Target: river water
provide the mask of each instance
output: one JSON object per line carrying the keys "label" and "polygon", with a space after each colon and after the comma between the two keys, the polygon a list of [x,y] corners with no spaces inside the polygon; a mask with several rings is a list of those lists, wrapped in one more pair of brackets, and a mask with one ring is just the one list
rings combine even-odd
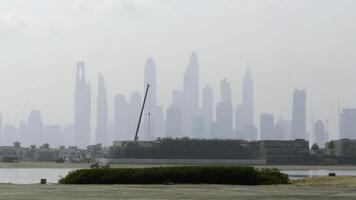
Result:
{"label": "river water", "polygon": [[282,172],[288,174],[289,178],[292,179],[299,179],[309,177],[328,176],[330,172],[331,173],[335,173],[337,177],[338,176],[356,176],[356,170],[332,170],[318,169],[316,170],[282,170]]}
{"label": "river water", "polygon": [[48,183],[57,183],[61,176],[63,177],[64,176],[74,169],[64,168],[0,168],[0,183],[28,184],[39,183],[42,178],[46,178]]}
{"label": "river water", "polygon": [[[48,183],[57,183],[59,179],[67,174],[71,171],[76,169],[64,168],[6,168],[0,168],[0,183],[26,184],[32,184],[39,183],[41,178],[46,178]],[[290,179],[296,179],[308,177],[323,176],[328,176],[329,173],[336,173],[337,176],[356,176],[356,170],[329,170],[319,169],[317,170],[283,170],[281,171],[289,175]]]}

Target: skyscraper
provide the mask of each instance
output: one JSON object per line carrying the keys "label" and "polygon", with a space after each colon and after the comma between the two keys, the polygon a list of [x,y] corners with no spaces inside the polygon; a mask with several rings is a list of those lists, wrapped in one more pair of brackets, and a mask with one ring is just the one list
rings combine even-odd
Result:
{"label": "skyscraper", "polygon": [[29,115],[28,118],[28,127],[29,143],[32,145],[39,145],[43,144],[44,140],[44,126],[41,115],[40,111],[34,110],[32,110]]}
{"label": "skyscraper", "polygon": [[26,120],[21,120],[19,124],[18,134],[19,136],[19,142],[25,146],[29,146],[30,144],[28,143],[29,139],[27,127],[27,123]]}
{"label": "skyscraper", "polygon": [[247,68],[245,76],[243,80],[243,86],[242,103],[243,109],[242,107],[243,115],[244,125],[253,125],[254,123],[253,117],[254,119],[253,112],[254,111],[253,104],[254,100],[253,89],[253,82],[250,70],[248,69]]}
{"label": "skyscraper", "polygon": [[202,99],[202,113],[204,121],[205,131],[205,137],[209,138],[211,135],[211,127],[213,120],[213,90],[210,86],[206,86],[203,90]]}
{"label": "skyscraper", "polygon": [[315,122],[314,127],[314,133],[315,143],[321,148],[323,148],[328,140],[328,134],[325,128],[323,121],[319,120]]}
{"label": "skyscraper", "polygon": [[85,147],[90,144],[90,126],[91,104],[91,93],[90,84],[86,81],[85,72],[85,66],[84,62],[77,62],[77,70],[75,88],[75,94],[74,111],[75,109],[74,118],[75,144],[81,147]]}
{"label": "skyscraper", "polygon": [[130,136],[128,132],[129,120],[129,104],[126,100],[125,96],[120,94],[119,94],[115,96],[114,105],[114,128],[115,132],[113,138],[115,140],[131,140],[133,139],[132,132]]}
{"label": "skyscraper", "polygon": [[165,132],[167,137],[174,137],[172,138],[179,137],[184,137],[182,130],[182,118],[183,98],[183,94],[181,91],[177,90],[173,90],[172,95],[172,104],[168,107],[166,111]]}
{"label": "skyscraper", "polygon": [[8,123],[4,123],[3,130],[3,145],[10,146],[12,146],[13,143],[17,141],[17,131],[18,133],[16,126],[12,124]]}
{"label": "skyscraper", "polygon": [[227,79],[223,79],[220,84],[221,92],[221,103],[224,103],[231,104],[231,86],[230,82],[227,81]]}
{"label": "skyscraper", "polygon": [[62,137],[61,136],[61,126],[56,124],[52,124],[54,125],[48,125],[44,127],[45,139],[45,141],[43,142],[50,144],[50,146],[59,147],[61,145],[65,144]]}
{"label": "skyscraper", "polygon": [[237,139],[248,139],[243,136],[244,135],[243,131],[244,125],[244,119],[243,110],[243,106],[242,104],[238,104],[235,109],[235,135]]}
{"label": "skyscraper", "polygon": [[153,58],[149,57],[146,62],[144,72],[144,90],[149,83],[150,88],[147,96],[144,115],[143,128],[143,133],[142,138],[149,140],[159,137],[163,137],[164,129],[163,108],[157,105],[157,89],[156,70],[156,66]]}
{"label": "skyscraper", "polygon": [[149,92],[147,96],[145,109],[149,111],[150,111],[151,107],[155,107],[157,104],[157,89],[156,70],[156,65],[154,59],[151,57],[149,57],[146,62],[145,64],[144,73],[144,90],[145,90],[147,85],[150,84]]}
{"label": "skyscraper", "polygon": [[[1,114],[0,116],[0,138],[2,138],[3,134],[3,119]],[[4,142],[2,141],[0,141],[0,144]]]}
{"label": "skyscraper", "polygon": [[231,101],[231,84],[225,79],[221,81],[220,85],[221,95],[221,99],[216,108],[216,118],[215,122],[213,126],[213,137],[215,138],[219,138],[230,139],[234,137],[232,133],[233,133],[233,107]]}
{"label": "skyscraper", "polygon": [[184,99],[183,101],[184,97],[183,92],[179,90],[173,90],[172,95],[172,104],[173,106],[178,108],[183,109],[184,103]]}
{"label": "skyscraper", "polygon": [[278,138],[281,140],[291,140],[291,122],[283,119],[279,119],[276,123],[275,128],[276,135],[278,135]]}
{"label": "skyscraper", "polygon": [[183,131],[184,135],[189,135],[187,136],[195,137],[192,135],[193,123],[194,119],[196,118],[198,114],[199,104],[199,65],[198,58],[195,52],[192,52],[189,63],[186,69],[184,74],[183,85],[183,96],[184,96],[183,100],[184,104],[183,109]]}
{"label": "skyscraper", "polygon": [[104,146],[109,145],[108,136],[108,116],[107,95],[107,90],[105,84],[104,77],[100,74],[99,73],[98,80],[98,84],[97,105],[97,114],[96,135],[96,141],[94,142],[104,145]]}
{"label": "skyscraper", "polygon": [[63,126],[61,130],[61,134],[62,138],[64,144],[72,146],[76,145],[75,142],[76,141],[75,138],[76,134],[75,133],[75,128],[74,124],[68,124],[64,126]]}
{"label": "skyscraper", "polygon": [[[142,103],[142,99],[140,93],[137,91],[136,91],[131,94],[130,98],[128,116],[128,133],[127,133],[130,138],[131,135],[131,139],[130,140],[134,139],[135,133],[137,126],[138,121],[141,109]],[[147,140],[147,137],[144,137],[147,135],[143,135],[143,128],[141,127],[139,132],[138,135],[139,139],[142,140]],[[150,133],[148,130],[148,135],[150,135]]]}
{"label": "skyscraper", "polygon": [[306,124],[306,90],[303,90],[295,89],[293,97],[293,101],[292,120],[292,139],[307,139]]}
{"label": "skyscraper", "polygon": [[340,112],[340,124],[339,129],[340,135],[340,139],[356,139],[356,109],[355,109],[347,108],[349,109],[343,109],[341,114]]}
{"label": "skyscraper", "polygon": [[166,115],[165,129],[167,137],[171,137],[174,138],[178,137],[182,137],[182,116],[181,109],[177,107],[172,104],[167,108]]}
{"label": "skyscraper", "polygon": [[253,104],[254,106],[254,101],[253,82],[250,70],[248,69],[247,69],[243,80],[242,89],[242,104],[237,106],[235,112],[236,117],[235,120],[235,128],[237,137],[242,139],[249,140],[256,140],[257,138],[257,129],[254,125],[254,114],[253,116],[254,109]]}
{"label": "skyscraper", "polygon": [[274,118],[273,114],[267,113],[261,113],[260,116],[260,134],[261,140],[275,140],[280,139],[282,138],[277,138],[275,134],[274,125]]}

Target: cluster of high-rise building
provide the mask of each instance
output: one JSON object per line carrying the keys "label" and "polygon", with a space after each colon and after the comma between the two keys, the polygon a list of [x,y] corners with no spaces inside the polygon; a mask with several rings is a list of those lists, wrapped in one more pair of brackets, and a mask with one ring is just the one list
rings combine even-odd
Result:
{"label": "cluster of high-rise building", "polygon": [[[240,104],[234,105],[232,101],[232,86],[228,79],[223,79],[220,83],[220,99],[214,104],[214,90],[208,85],[201,87],[199,77],[199,63],[198,56],[193,51],[183,76],[182,90],[174,89],[172,93],[172,102],[166,109],[157,103],[158,86],[157,81],[156,65],[153,58],[148,58],[144,68],[143,88],[150,84],[149,90],[142,120],[142,124],[139,134],[139,140],[152,140],[163,137],[180,138],[185,137],[194,138],[211,139],[276,140],[304,139],[309,140],[313,134],[314,141],[320,146],[329,140],[328,131],[328,122],[317,120],[311,130],[307,133],[307,97],[306,90],[295,89],[293,96],[291,121],[280,119],[275,121],[274,113],[260,113],[259,132],[254,121],[254,86],[251,71],[247,69],[242,82],[242,98]],[[53,146],[66,145],[75,145],[83,147],[95,143],[106,145],[111,145],[113,140],[133,140],[143,100],[140,92],[135,91],[128,97],[122,94],[115,94],[114,99],[114,119],[110,120],[108,118],[108,94],[104,77],[101,73],[98,77],[96,104],[96,119],[91,119],[92,107],[92,89],[89,82],[86,78],[85,62],[78,62],[75,80],[74,111],[74,122],[66,126],[54,125],[45,125],[42,119],[40,111],[32,110],[27,120],[21,121],[19,125],[0,122],[1,144],[9,145],[16,141],[20,142],[24,145],[39,145],[47,142]],[[340,114],[340,138],[356,139],[356,109],[344,109]],[[95,129],[91,124],[95,121]]]}

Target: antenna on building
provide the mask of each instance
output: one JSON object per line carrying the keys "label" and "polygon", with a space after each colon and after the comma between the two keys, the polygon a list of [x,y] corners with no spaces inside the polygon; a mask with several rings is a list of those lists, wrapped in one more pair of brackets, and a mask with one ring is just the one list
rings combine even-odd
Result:
{"label": "antenna on building", "polygon": [[140,126],[143,113],[145,104],[146,102],[147,95],[149,90],[150,84],[147,84],[146,90],[145,94],[144,99],[141,110],[138,123],[137,126],[134,140],[135,142],[138,141],[138,134]]}

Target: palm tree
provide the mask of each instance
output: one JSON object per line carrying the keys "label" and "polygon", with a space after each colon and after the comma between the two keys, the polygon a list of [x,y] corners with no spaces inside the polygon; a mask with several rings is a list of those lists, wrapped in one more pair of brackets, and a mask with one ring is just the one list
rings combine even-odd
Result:
{"label": "palm tree", "polygon": [[330,151],[332,156],[335,156],[335,143],[332,141],[331,140],[328,144],[328,148]]}

